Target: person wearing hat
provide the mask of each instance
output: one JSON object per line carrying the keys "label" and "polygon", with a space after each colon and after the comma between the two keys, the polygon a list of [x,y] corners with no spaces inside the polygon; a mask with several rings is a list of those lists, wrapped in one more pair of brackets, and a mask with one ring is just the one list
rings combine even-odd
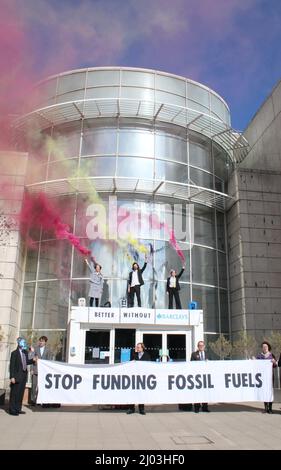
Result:
{"label": "person wearing hat", "polygon": [[20,414],[26,414],[22,409],[22,402],[24,394],[27,378],[27,366],[34,363],[36,359],[29,359],[27,351],[27,344],[25,338],[19,337],[17,340],[17,349],[11,353],[10,364],[10,389],[9,414],[13,416],[17,416]]}

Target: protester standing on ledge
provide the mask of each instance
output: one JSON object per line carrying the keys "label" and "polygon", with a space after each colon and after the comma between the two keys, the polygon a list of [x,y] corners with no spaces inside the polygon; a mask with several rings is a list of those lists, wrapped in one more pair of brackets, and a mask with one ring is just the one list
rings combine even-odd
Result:
{"label": "protester standing on ledge", "polygon": [[[133,360],[140,361],[150,361],[151,359],[149,354],[145,349],[144,343],[137,343],[136,347],[135,348],[135,353],[133,359]],[[144,404],[139,404],[139,412],[141,415],[145,415]],[[135,413],[135,405],[130,405],[129,409],[126,414],[131,414]]]}
{"label": "protester standing on ledge", "polygon": [[91,257],[91,259],[90,264],[86,258],[85,261],[89,268],[91,273],[90,280],[90,287],[88,297],[89,295],[90,301],[90,307],[94,307],[93,306],[95,300],[95,307],[98,307],[102,295],[103,287],[104,280],[101,272],[102,266],[95,262],[95,261],[93,257]]}
{"label": "protester standing on ledge", "polygon": [[28,358],[27,348],[27,344],[25,338],[21,337],[17,337],[17,343],[18,345],[16,350],[11,353],[10,364],[10,385],[11,389],[10,391],[9,414],[17,417],[20,414],[26,414],[22,409],[22,402],[24,394],[27,378],[27,365],[33,364],[34,360]]}
{"label": "protester standing on ledge", "polygon": [[183,266],[182,269],[178,275],[177,275],[175,270],[171,270],[170,273],[170,277],[167,278],[167,284],[166,289],[167,293],[169,296],[169,304],[168,308],[173,310],[173,296],[175,299],[176,309],[182,309],[181,303],[179,295],[180,287],[179,280],[183,273],[185,269],[185,266]]}
{"label": "protester standing on ledge", "polygon": [[141,307],[141,303],[140,288],[144,283],[143,279],[142,274],[146,268],[147,264],[146,257],[145,258],[145,262],[141,270],[138,264],[139,263],[134,262],[132,266],[132,270],[129,274],[128,287],[129,300],[130,304],[129,307],[133,307],[134,305],[134,298],[135,294],[136,294],[138,305],[138,307]]}
{"label": "protester standing on ledge", "polygon": [[[262,350],[262,352],[257,355],[256,359],[263,359],[270,360],[272,363],[274,369],[277,365],[277,362],[274,355],[271,352],[271,345],[266,341],[265,341],[261,344]],[[264,408],[263,413],[273,414],[272,408],[272,406],[273,402],[264,402]]]}

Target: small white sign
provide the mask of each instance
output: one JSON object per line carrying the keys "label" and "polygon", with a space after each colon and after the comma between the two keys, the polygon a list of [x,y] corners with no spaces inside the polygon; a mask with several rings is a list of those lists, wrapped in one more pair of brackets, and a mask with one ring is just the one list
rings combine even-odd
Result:
{"label": "small white sign", "polygon": [[96,358],[95,359],[99,358],[100,354],[100,349],[96,347],[94,347],[92,351],[92,358]]}
{"label": "small white sign", "polygon": [[155,322],[155,310],[153,309],[147,309],[139,307],[137,308],[129,308],[121,309],[120,320],[121,323],[129,323],[154,324]]}
{"label": "small white sign", "polygon": [[99,307],[101,308],[95,307],[90,307],[89,310],[89,323],[119,323],[119,308],[109,308]]}
{"label": "small white sign", "polygon": [[101,359],[105,359],[105,358],[110,356],[110,351],[100,351],[100,355],[99,358]]}

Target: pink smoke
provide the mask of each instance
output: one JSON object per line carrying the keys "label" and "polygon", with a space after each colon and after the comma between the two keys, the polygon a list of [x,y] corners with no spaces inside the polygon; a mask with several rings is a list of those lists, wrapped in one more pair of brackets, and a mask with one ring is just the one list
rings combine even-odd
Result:
{"label": "pink smoke", "polygon": [[169,236],[169,241],[172,246],[175,250],[182,261],[184,264],[185,260],[185,257],[176,240],[174,230],[171,230],[167,224],[160,221],[157,215],[155,214],[151,214],[148,218],[152,229],[159,229],[164,228],[166,232]]}
{"label": "pink smoke", "polygon": [[29,237],[29,229],[40,229],[41,226],[43,230],[52,232],[57,239],[65,239],[79,251],[81,255],[87,256],[92,252],[80,244],[80,239],[70,232],[70,229],[68,225],[63,223],[59,214],[58,210],[52,202],[47,197],[44,193],[40,193],[37,195],[31,195],[26,193],[20,217],[20,224],[21,232],[30,247],[34,246],[34,241]]}

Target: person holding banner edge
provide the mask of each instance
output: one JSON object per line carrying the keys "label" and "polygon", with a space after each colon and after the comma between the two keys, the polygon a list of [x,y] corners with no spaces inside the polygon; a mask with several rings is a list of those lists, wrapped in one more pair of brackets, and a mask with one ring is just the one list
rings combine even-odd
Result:
{"label": "person holding banner edge", "polygon": [[[191,354],[191,361],[204,361],[208,360],[208,357],[205,351],[205,345],[204,341],[199,341],[197,345],[197,350]],[[211,412],[208,408],[208,403],[202,403],[202,411],[205,412]],[[194,411],[195,413],[199,413],[199,412],[201,405],[200,403],[195,403],[194,406]]]}
{"label": "person holding banner edge", "polygon": [[[262,352],[257,355],[256,359],[269,360],[271,360],[273,367],[273,368],[277,367],[277,362],[275,357],[271,352],[271,345],[266,341],[265,341],[261,344]],[[264,408],[263,413],[273,414],[272,407],[273,402],[264,402]],[[274,382],[274,377],[272,374],[272,379]]]}
{"label": "person holding banner edge", "polygon": [[[145,346],[144,343],[137,343],[137,344],[135,348],[135,353],[133,359],[137,361],[150,361],[151,359],[149,353],[145,350]],[[139,404],[139,412],[141,415],[145,415],[146,413],[144,409],[144,404]],[[135,405],[133,404],[134,405],[130,405],[129,410],[128,408],[127,414],[131,414],[135,413]]]}

